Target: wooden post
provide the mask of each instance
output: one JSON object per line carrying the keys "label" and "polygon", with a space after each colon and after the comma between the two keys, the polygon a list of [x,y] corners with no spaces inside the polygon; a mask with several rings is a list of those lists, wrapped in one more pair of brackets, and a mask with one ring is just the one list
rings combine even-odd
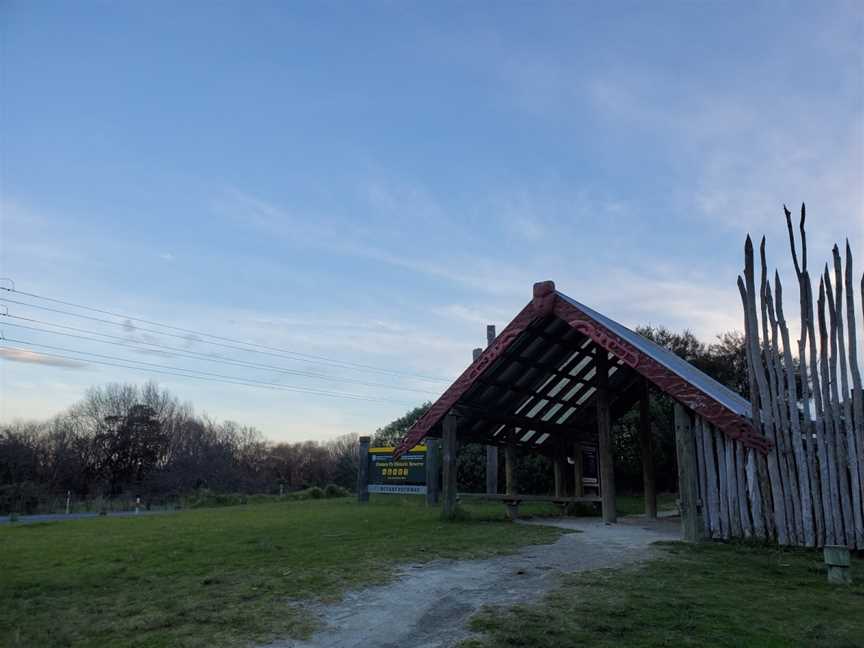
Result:
{"label": "wooden post", "polygon": [[433,506],[438,504],[440,491],[440,457],[441,441],[438,439],[426,439],[427,452],[426,457],[426,502],[427,506]]}
{"label": "wooden post", "polygon": [[358,502],[362,504],[368,503],[369,499],[368,483],[369,473],[369,457],[370,437],[366,436],[360,436],[359,441],[358,473],[357,490],[357,494]]}
{"label": "wooden post", "polygon": [[457,501],[457,469],[458,415],[451,411],[443,418],[443,475],[442,479],[443,485],[443,505],[442,518],[447,519],[454,519],[456,515]]}
{"label": "wooden post", "polygon": [[515,472],[516,448],[512,445],[507,445],[505,448],[505,470],[506,492],[507,495],[517,495],[517,486]]}
{"label": "wooden post", "polygon": [[[486,494],[498,494],[498,450],[497,446],[491,445],[486,445]],[[496,337],[496,327],[493,325],[487,325],[487,348],[493,343]]]}
{"label": "wooden post", "polygon": [[563,497],[566,495],[565,488],[563,458],[559,453],[554,456],[552,460],[553,464],[554,486],[554,493],[556,497]]}
{"label": "wooden post", "polygon": [[584,495],[583,472],[583,462],[582,447],[581,443],[577,442],[574,445],[574,453],[573,457],[574,463],[574,497],[581,497]]}
{"label": "wooden post", "polygon": [[605,348],[595,345],[595,356],[597,391],[596,405],[597,409],[598,443],[598,454],[601,489],[602,515],[605,523],[615,523],[617,519],[615,496],[614,472],[611,437],[611,417],[608,384],[608,354]]}
{"label": "wooden post", "polygon": [[676,402],[674,408],[676,451],[678,467],[679,493],[682,523],[682,530],[683,540],[687,542],[699,542],[703,537],[703,526],[699,506],[698,476],[695,449],[695,444],[690,413],[681,405]]}
{"label": "wooden post", "polygon": [[650,406],[648,383],[643,380],[640,398],[640,413],[639,426],[643,479],[643,486],[645,506],[645,512],[648,518],[657,519],[657,505],[653,451],[653,441],[651,433]]}

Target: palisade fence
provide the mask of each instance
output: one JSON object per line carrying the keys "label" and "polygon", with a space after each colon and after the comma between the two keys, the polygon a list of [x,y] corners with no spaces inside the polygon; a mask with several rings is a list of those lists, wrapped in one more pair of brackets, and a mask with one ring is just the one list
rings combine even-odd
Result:
{"label": "palisade fence", "polygon": [[722,434],[698,416],[693,419],[703,531],[713,538],[753,538],[773,541],[783,545],[816,546],[841,545],[864,550],[864,482],[864,406],[858,358],[855,292],[860,289],[864,322],[864,277],[854,286],[852,253],[847,240],[844,263],[837,245],[833,249],[833,278],[827,263],[820,277],[814,318],[813,291],[807,265],[805,209],[802,204],[800,224],[801,258],[799,263],[790,211],[785,210],[792,257],[799,284],[801,327],[795,357],[783,308],[782,286],[776,270],[772,287],[768,277],[764,236],[760,247],[761,275],[757,294],[752,240],[746,239],[744,276],[737,279],[745,316],[745,332],[753,421],[772,444],[766,455]]}

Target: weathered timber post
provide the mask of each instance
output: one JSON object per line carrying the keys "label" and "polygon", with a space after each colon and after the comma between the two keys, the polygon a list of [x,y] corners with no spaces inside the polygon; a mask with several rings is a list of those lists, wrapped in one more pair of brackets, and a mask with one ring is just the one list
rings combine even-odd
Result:
{"label": "weathered timber post", "polygon": [[443,419],[443,468],[442,472],[443,500],[442,518],[450,520],[455,519],[457,504],[457,471],[458,415],[451,410]]}
{"label": "weathered timber post", "polygon": [[614,469],[613,461],[611,435],[611,417],[608,384],[608,373],[609,367],[608,354],[605,348],[595,345],[595,353],[597,396],[596,400],[598,435],[598,454],[601,489],[602,516],[605,523],[615,523],[617,519],[615,496]]}
{"label": "weathered timber post", "polygon": [[369,475],[369,457],[370,437],[366,436],[360,436],[359,441],[358,471],[357,492],[358,502],[362,504],[368,503],[369,499],[368,483]]}
{"label": "weathered timber post", "polygon": [[697,463],[692,425],[691,415],[683,406],[676,402],[674,408],[675,439],[678,468],[679,492],[683,541],[697,543],[703,539],[703,523],[700,510]]}
{"label": "weathered timber post", "polygon": [[427,506],[433,506],[438,504],[440,491],[440,458],[441,440],[429,438],[426,441],[427,450],[426,455],[426,501]]}
{"label": "weathered timber post", "polygon": [[[498,447],[494,445],[486,445],[486,494],[497,494],[498,490]],[[487,348],[492,345],[496,337],[496,327],[493,325],[487,325]]]}
{"label": "weathered timber post", "polygon": [[573,458],[574,462],[574,497],[581,497],[584,495],[583,472],[583,465],[582,446],[580,442],[575,442],[573,446],[574,450]]}
{"label": "weathered timber post", "polygon": [[515,446],[511,445],[507,445],[505,448],[505,469],[506,495],[517,495],[517,485],[515,475]]}
{"label": "weathered timber post", "polygon": [[553,457],[554,493],[556,497],[563,497],[566,495],[565,488],[564,463],[564,459],[560,452]]}
{"label": "weathered timber post", "polygon": [[657,504],[653,450],[653,440],[651,432],[650,405],[648,385],[647,381],[643,381],[640,398],[639,421],[639,428],[643,478],[643,486],[645,506],[645,512],[648,518],[657,519]]}

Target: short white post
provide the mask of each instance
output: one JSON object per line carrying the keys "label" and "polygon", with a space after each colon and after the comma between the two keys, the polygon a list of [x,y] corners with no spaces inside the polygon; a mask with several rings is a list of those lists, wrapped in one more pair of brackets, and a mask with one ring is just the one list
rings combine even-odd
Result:
{"label": "short white post", "polygon": [[847,585],[851,584],[850,561],[850,551],[848,547],[841,545],[826,545],[823,549],[824,561],[826,565],[828,582],[832,584],[836,584]]}
{"label": "short white post", "polygon": [[71,503],[71,490],[67,490],[67,493],[65,511],[66,515],[70,515]]}

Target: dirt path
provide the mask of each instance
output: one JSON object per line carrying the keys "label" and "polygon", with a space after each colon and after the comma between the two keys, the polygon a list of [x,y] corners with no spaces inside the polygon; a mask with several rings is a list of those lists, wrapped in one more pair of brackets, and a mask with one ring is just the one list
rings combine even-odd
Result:
{"label": "dirt path", "polygon": [[536,519],[526,524],[546,524],[579,531],[565,535],[553,544],[530,546],[513,555],[480,560],[435,561],[422,565],[406,565],[389,584],[350,592],[337,604],[312,606],[309,611],[320,619],[323,628],[308,641],[285,641],[271,644],[265,648],[395,648],[405,646],[416,648],[440,648],[452,646],[470,635],[465,622],[484,604],[507,605],[534,601],[555,585],[559,574],[630,564],[650,558],[658,551],[650,546],[654,541],[680,538],[680,522],[669,518],[656,522],[635,518],[624,518],[619,524],[606,526],[596,518]]}

